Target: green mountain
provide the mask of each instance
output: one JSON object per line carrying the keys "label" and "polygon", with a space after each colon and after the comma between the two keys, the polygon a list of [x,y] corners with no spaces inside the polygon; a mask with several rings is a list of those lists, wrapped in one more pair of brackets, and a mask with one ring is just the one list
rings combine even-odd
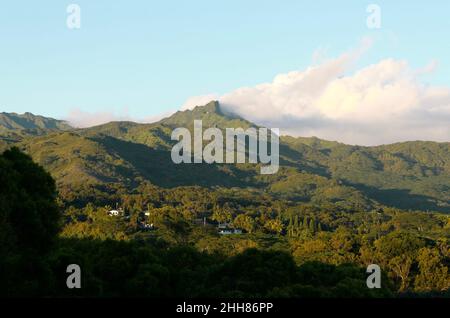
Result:
{"label": "green mountain", "polygon": [[[53,131],[67,131],[73,129],[68,123],[64,121],[32,114],[28,112],[23,114],[1,112],[0,115],[0,140],[4,143],[17,142],[27,136],[34,136],[43,135]],[[0,142],[0,148],[2,145]]]}
{"label": "green mountain", "polygon": [[[389,206],[405,209],[440,211],[450,213],[450,143],[410,142],[374,147],[353,146],[312,138],[281,137],[280,150],[280,168],[278,174],[261,176],[258,165],[246,164],[229,165],[225,164],[184,164],[176,165],[171,160],[170,151],[175,142],[171,140],[171,132],[176,127],[192,128],[194,119],[202,119],[204,128],[251,127],[256,125],[237,116],[224,113],[216,101],[192,110],[180,111],[158,122],[150,124],[140,124],[129,122],[114,122],[90,128],[66,131],[69,127],[58,121],[40,119],[42,123],[54,123],[39,127],[41,134],[24,134],[13,143],[31,155],[34,160],[46,168],[56,179],[63,197],[68,200],[81,200],[85,197],[97,198],[103,193],[113,193],[119,191],[132,191],[144,181],[162,187],[193,186],[239,188],[250,189],[291,201],[322,204],[329,203],[347,208],[370,209],[379,206]],[[33,125],[39,126],[37,118]],[[4,143],[0,148],[9,146]]]}
{"label": "green mountain", "polygon": [[251,127],[256,127],[256,125],[236,115],[224,113],[220,107],[219,103],[217,101],[213,101],[203,106],[198,106],[191,110],[179,111],[167,118],[160,120],[158,124],[171,127],[171,128],[180,127],[190,127],[193,125],[193,121],[197,119],[201,119],[205,127],[215,127],[223,129],[228,128],[241,128],[245,129]]}
{"label": "green mountain", "polygon": [[62,130],[69,130],[73,128],[66,122],[64,121],[32,114],[28,112],[23,114],[9,113],[2,112],[0,115],[0,127],[3,129],[14,130],[37,129]]}

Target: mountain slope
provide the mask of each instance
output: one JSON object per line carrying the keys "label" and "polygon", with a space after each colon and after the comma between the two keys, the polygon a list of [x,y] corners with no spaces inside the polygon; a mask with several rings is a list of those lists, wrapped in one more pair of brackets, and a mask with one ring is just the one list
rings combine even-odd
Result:
{"label": "mountain slope", "polygon": [[177,127],[192,128],[194,119],[202,119],[204,128],[213,127],[224,129],[228,127],[238,127],[247,128],[255,125],[241,118],[223,113],[218,102],[212,102],[204,106],[177,113],[156,123],[150,124],[140,124],[128,122],[115,122],[85,129],[79,129],[69,132],[57,132],[47,133],[43,136],[28,136],[17,144],[54,175],[59,184],[72,187],[89,185],[101,191],[123,188],[131,192],[141,181],[147,181],[159,186],[168,187],[200,185],[206,187],[249,187],[289,200],[305,202],[330,203],[367,209],[380,204],[405,209],[432,210],[450,212],[450,143],[412,142],[374,147],[351,146],[312,138],[282,136],[280,147],[280,171],[274,175],[260,175],[258,165],[248,164],[204,164],[176,165],[171,160],[170,151],[175,142],[170,139],[172,130]]}
{"label": "mountain slope", "polygon": [[300,162],[313,164],[319,168],[319,172],[350,186],[358,189],[363,192],[369,197],[384,204],[410,209],[450,211],[450,143],[420,142],[409,142],[383,146],[373,147],[350,146],[341,144],[332,144],[325,146],[321,143],[310,146],[288,138],[287,143],[302,156]]}
{"label": "mountain slope", "polygon": [[64,121],[46,117],[35,115],[31,113],[18,114],[14,113],[8,113],[2,112],[0,115],[0,129],[11,130],[41,129],[58,130],[68,130],[73,129],[68,123]]}
{"label": "mountain slope", "polygon": [[34,115],[28,112],[23,114],[1,112],[0,115],[0,140],[7,143],[13,143],[19,141],[28,136],[40,136],[55,131],[68,131],[73,129],[68,123],[64,121],[37,115]]}

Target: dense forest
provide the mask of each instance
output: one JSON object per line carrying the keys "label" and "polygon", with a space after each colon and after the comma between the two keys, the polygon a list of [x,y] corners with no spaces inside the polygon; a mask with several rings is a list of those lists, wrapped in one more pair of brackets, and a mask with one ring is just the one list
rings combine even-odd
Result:
{"label": "dense forest", "polygon": [[[449,250],[448,241],[450,218],[445,214],[404,211],[389,208],[366,212],[346,210],[336,206],[318,206],[280,201],[248,191],[225,189],[208,190],[200,187],[182,187],[170,190],[162,189],[150,184],[142,184],[134,193],[111,197],[111,202],[117,200],[121,213],[115,216],[107,213],[112,207],[89,204],[82,208],[66,207],[61,199],[57,197],[56,186],[51,176],[18,149],[13,147],[0,157],[0,182],[6,186],[0,189],[1,294],[6,296],[134,296],[199,297],[203,296],[256,297],[355,297],[448,296],[449,282]],[[83,289],[70,289],[66,287],[66,265],[76,263],[83,269]],[[365,267],[373,262],[383,268],[382,289],[367,289]],[[216,229],[219,222],[244,230],[242,234],[220,235]],[[141,228],[141,223],[152,223],[152,228]]]}
{"label": "dense forest", "polygon": [[[255,125],[241,118],[221,112],[217,102],[189,111],[179,112],[155,124],[120,122],[84,129],[74,129],[63,122],[32,115],[0,114],[0,224],[0,296],[55,296],[260,297],[448,297],[450,286],[450,143],[411,142],[375,147],[351,146],[315,138],[295,138],[282,135],[280,147],[280,171],[273,175],[259,175],[259,166],[247,164],[228,165],[222,164],[174,165],[170,159],[170,133],[174,127],[190,127],[193,119],[202,119],[205,126],[247,128]],[[77,263],[82,268],[82,289],[67,289],[66,266]],[[368,289],[366,285],[368,264],[378,264],[382,270],[382,289]]]}

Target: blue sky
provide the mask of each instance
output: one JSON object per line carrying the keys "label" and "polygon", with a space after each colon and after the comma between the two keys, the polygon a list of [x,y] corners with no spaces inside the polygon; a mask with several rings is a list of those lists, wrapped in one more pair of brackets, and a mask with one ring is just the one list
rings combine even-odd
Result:
{"label": "blue sky", "polygon": [[[190,96],[214,93],[221,95],[238,88],[271,81],[278,74],[307,68],[312,62],[313,53],[322,48],[330,59],[358,45],[360,39],[369,36],[374,39],[373,47],[359,60],[358,65],[363,67],[387,58],[407,60],[412,67],[422,67],[435,59],[439,67],[424,79],[425,84],[450,86],[450,18],[450,3],[446,1],[339,1],[260,0],[192,1],[119,1],[89,0],[67,1],[55,0],[21,1],[2,1],[0,5],[0,111],[21,113],[27,111],[63,119],[72,108],[90,112],[101,111],[123,112],[126,107],[131,117],[142,118],[179,108]],[[371,3],[377,3],[382,9],[382,29],[371,30],[366,27],[366,6]],[[81,6],[81,30],[69,30],[66,26],[66,8],[71,2]]]}

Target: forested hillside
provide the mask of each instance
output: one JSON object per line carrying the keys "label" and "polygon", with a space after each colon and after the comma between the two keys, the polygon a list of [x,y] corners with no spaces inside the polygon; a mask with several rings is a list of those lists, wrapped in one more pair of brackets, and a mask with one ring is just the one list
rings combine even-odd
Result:
{"label": "forested hillside", "polygon": [[[170,150],[174,143],[169,136],[175,127],[186,127],[192,129],[194,119],[202,119],[204,127],[216,127],[223,129],[230,127],[248,128],[257,126],[237,116],[222,113],[218,102],[212,102],[207,105],[190,111],[179,112],[154,124],[138,124],[130,122],[115,122],[91,128],[66,131],[51,131],[39,136],[20,138],[14,144],[29,154],[52,174],[61,188],[82,186],[90,191],[110,192],[122,188],[131,191],[144,180],[165,188],[198,185],[211,188],[217,186],[227,187],[254,188],[281,198],[301,202],[329,202],[356,205],[360,208],[370,209],[379,205],[414,210],[450,212],[450,143],[440,143],[416,141],[375,147],[351,146],[319,139],[282,136],[280,148],[280,171],[274,176],[260,176],[258,166],[245,164],[231,165],[190,165],[188,170],[185,166],[173,164],[170,158]],[[7,148],[5,141],[0,147]],[[22,130],[13,130],[17,135]]]}
{"label": "forested hillside", "polygon": [[64,121],[32,114],[30,113],[19,114],[0,112],[0,148],[2,145],[1,143],[13,143],[21,140],[26,137],[33,136],[43,135],[53,131],[65,131],[73,129],[68,123]]}
{"label": "forested hillside", "polygon": [[[177,127],[193,128],[193,119],[202,119],[205,128],[257,127],[244,119],[223,112],[216,101],[204,106],[177,113],[154,124],[115,122],[85,129],[46,128],[37,134],[27,133],[27,129],[3,127],[0,151],[17,146],[0,157],[2,184],[14,185],[2,189],[0,200],[2,208],[2,242],[12,242],[4,245],[4,265],[17,274],[10,276],[6,294],[34,293],[36,288],[26,282],[15,289],[20,274],[18,268],[27,262],[18,249],[19,244],[38,244],[20,236],[24,227],[51,237],[42,251],[45,261],[26,275],[43,275],[39,284],[50,281],[44,294],[54,295],[51,290],[74,295],[57,284],[65,263],[81,263],[88,275],[83,295],[96,296],[138,295],[157,296],[231,296],[328,297],[343,296],[356,297],[448,295],[450,255],[450,144],[418,141],[372,147],[353,146],[314,138],[281,136],[279,173],[261,176],[258,164],[173,164],[170,155],[172,130]],[[370,291],[365,286],[365,267],[373,263],[381,265],[385,284],[382,290]],[[46,183],[41,198],[26,185]],[[21,138],[8,139],[12,132]],[[48,179],[51,174],[57,187]],[[36,205],[46,208],[33,210]],[[19,201],[25,205],[16,208]],[[28,223],[30,215],[35,221]]]}

